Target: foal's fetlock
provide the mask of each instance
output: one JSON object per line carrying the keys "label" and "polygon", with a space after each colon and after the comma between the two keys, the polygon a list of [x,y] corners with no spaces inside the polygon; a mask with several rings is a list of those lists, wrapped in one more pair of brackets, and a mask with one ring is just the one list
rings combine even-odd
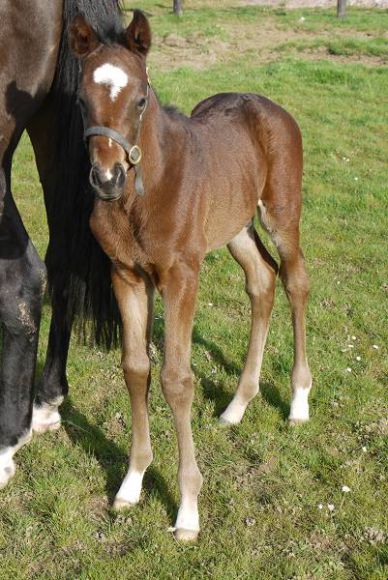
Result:
{"label": "foal's fetlock", "polygon": [[59,429],[61,425],[61,418],[58,409],[63,401],[63,397],[59,396],[50,402],[34,403],[32,418],[32,431],[40,433]]}
{"label": "foal's fetlock", "polygon": [[292,399],[289,418],[289,423],[293,426],[307,422],[309,419],[309,403],[308,399],[312,384],[312,378],[311,373],[308,367],[298,368],[293,370],[292,377]]}
{"label": "foal's fetlock", "polygon": [[139,503],[141,496],[142,486],[144,474],[147,468],[151,463],[153,458],[152,451],[142,457],[137,468],[132,468],[130,467],[116,495],[112,508],[118,511],[131,508]]}
{"label": "foal's fetlock", "polygon": [[240,423],[243,417],[249,403],[256,395],[259,391],[257,384],[255,384],[254,389],[252,388],[250,393],[246,396],[242,397],[237,394],[235,396],[223,413],[221,415],[219,421],[221,425],[235,425]]}

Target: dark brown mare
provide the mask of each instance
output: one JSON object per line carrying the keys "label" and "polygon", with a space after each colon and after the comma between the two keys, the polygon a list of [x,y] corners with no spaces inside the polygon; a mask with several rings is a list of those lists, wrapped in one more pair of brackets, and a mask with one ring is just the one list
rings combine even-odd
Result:
{"label": "dark brown mare", "polygon": [[239,423],[251,399],[258,393],[260,369],[274,298],[277,267],[253,228],[252,221],[258,206],[261,222],[274,240],[281,258],[280,273],[291,305],[295,344],[290,421],[296,423],[308,420],[308,396],[312,380],[306,357],[305,340],[305,311],[308,294],[308,281],[299,244],[299,224],[301,207],[302,143],[299,128],[291,116],[266,98],[251,94],[220,94],[198,104],[189,118],[161,107],[149,83],[145,63],[151,40],[149,24],[142,12],[136,11],[128,30],[108,29],[105,36],[98,35],[83,17],[77,17],[70,28],[70,46],[80,60],[82,69],[80,96],[85,108],[85,125],[92,168],[90,177],[97,194],[91,218],[91,229],[112,263],[112,280],[123,323],[123,369],[131,400],[133,435],[129,469],[115,500],[115,508],[122,508],[139,501],[143,476],[152,459],[147,408],[147,397],[150,378],[149,348],[154,288],[161,293],[165,307],[165,355],[161,378],[163,391],[174,416],[180,454],[178,476],[181,494],[181,502],[175,527],[177,539],[195,540],[199,530],[197,499],[203,481],[195,457],[190,418],[193,395],[193,385],[190,361],[192,328],[200,267],[207,252],[227,244],[232,255],[243,268],[252,308],[252,325],[248,355],[235,397],[221,417],[224,423]]}
{"label": "dark brown mare", "polygon": [[[96,324],[97,338],[111,340],[114,308],[109,279],[110,263],[92,236],[88,222],[95,194],[88,182],[90,168],[88,155],[82,140],[83,126],[76,95],[79,79],[79,64],[68,48],[66,29],[80,9],[98,30],[102,21],[111,20],[118,12],[116,0],[2,0],[0,4],[0,317],[2,336],[0,371],[0,488],[6,484],[16,471],[13,456],[19,447],[29,439],[32,430],[41,431],[58,427],[60,423],[58,407],[68,389],[65,369],[72,322],[76,315],[91,314]],[[53,309],[46,363],[34,396],[33,386],[41,309],[46,279],[46,269],[30,240],[14,202],[11,187],[11,170],[13,154],[22,133],[26,128],[31,139],[44,192],[50,236],[46,264]]]}

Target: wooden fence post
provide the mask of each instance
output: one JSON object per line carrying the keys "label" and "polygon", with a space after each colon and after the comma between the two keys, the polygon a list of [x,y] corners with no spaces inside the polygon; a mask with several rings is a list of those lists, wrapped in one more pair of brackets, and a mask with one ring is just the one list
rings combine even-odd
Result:
{"label": "wooden fence post", "polygon": [[173,11],[175,15],[181,16],[183,13],[183,1],[181,0],[174,0],[173,3]]}
{"label": "wooden fence post", "polygon": [[340,18],[344,18],[346,15],[346,0],[337,0],[337,17]]}

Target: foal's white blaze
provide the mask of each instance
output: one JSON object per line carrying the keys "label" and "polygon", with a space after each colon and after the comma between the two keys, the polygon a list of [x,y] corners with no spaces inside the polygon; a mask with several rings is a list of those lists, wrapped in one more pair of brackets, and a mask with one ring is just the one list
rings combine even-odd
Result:
{"label": "foal's white blaze", "polygon": [[305,388],[300,387],[295,389],[293,393],[291,406],[289,420],[292,421],[297,421],[304,422],[309,420],[309,407],[308,398],[311,387]]}
{"label": "foal's white blaze", "polygon": [[50,403],[44,403],[39,407],[35,405],[33,406],[32,423],[32,429],[37,432],[44,432],[50,430],[54,430],[59,428],[61,424],[61,418],[58,409],[59,405],[63,402],[63,397],[61,396],[55,399]]}
{"label": "foal's white blaze", "polygon": [[108,170],[104,172],[104,176],[105,174],[106,181],[110,181],[112,179],[113,175],[111,171],[109,170]]}
{"label": "foal's white blaze", "polygon": [[19,441],[16,445],[12,447],[8,447],[0,449],[0,489],[6,486],[10,479],[14,476],[16,469],[15,464],[13,460],[13,456],[22,446],[30,441],[31,437],[31,430],[21,437]]}
{"label": "foal's white blaze", "polygon": [[129,470],[123,481],[119,490],[115,498],[114,506],[118,509],[121,507],[125,507],[126,504],[130,504],[133,505],[138,503],[140,499],[143,478],[145,471],[137,471],[129,469]]}
{"label": "foal's white blaze", "polygon": [[121,91],[128,83],[128,76],[120,67],[113,65],[109,63],[105,63],[96,69],[93,74],[93,79],[95,83],[99,84],[103,84],[108,86],[110,90],[110,97],[112,101],[116,101],[115,100]]}

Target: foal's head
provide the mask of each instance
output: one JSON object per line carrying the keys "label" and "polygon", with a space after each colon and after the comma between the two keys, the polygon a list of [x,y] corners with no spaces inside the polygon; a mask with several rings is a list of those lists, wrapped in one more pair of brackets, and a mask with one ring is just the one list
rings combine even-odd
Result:
{"label": "foal's head", "polygon": [[149,24],[142,12],[135,10],[133,19],[126,30],[108,32],[106,37],[99,36],[80,14],[71,23],[69,34],[69,40],[72,51],[80,59],[82,74],[79,97],[84,117],[85,137],[88,141],[90,158],[92,166],[90,180],[99,197],[105,200],[114,200],[119,198],[123,192],[128,171],[140,162],[141,152],[137,144],[143,115],[148,101],[149,86],[145,64],[145,59],[151,43],[151,34]]}

